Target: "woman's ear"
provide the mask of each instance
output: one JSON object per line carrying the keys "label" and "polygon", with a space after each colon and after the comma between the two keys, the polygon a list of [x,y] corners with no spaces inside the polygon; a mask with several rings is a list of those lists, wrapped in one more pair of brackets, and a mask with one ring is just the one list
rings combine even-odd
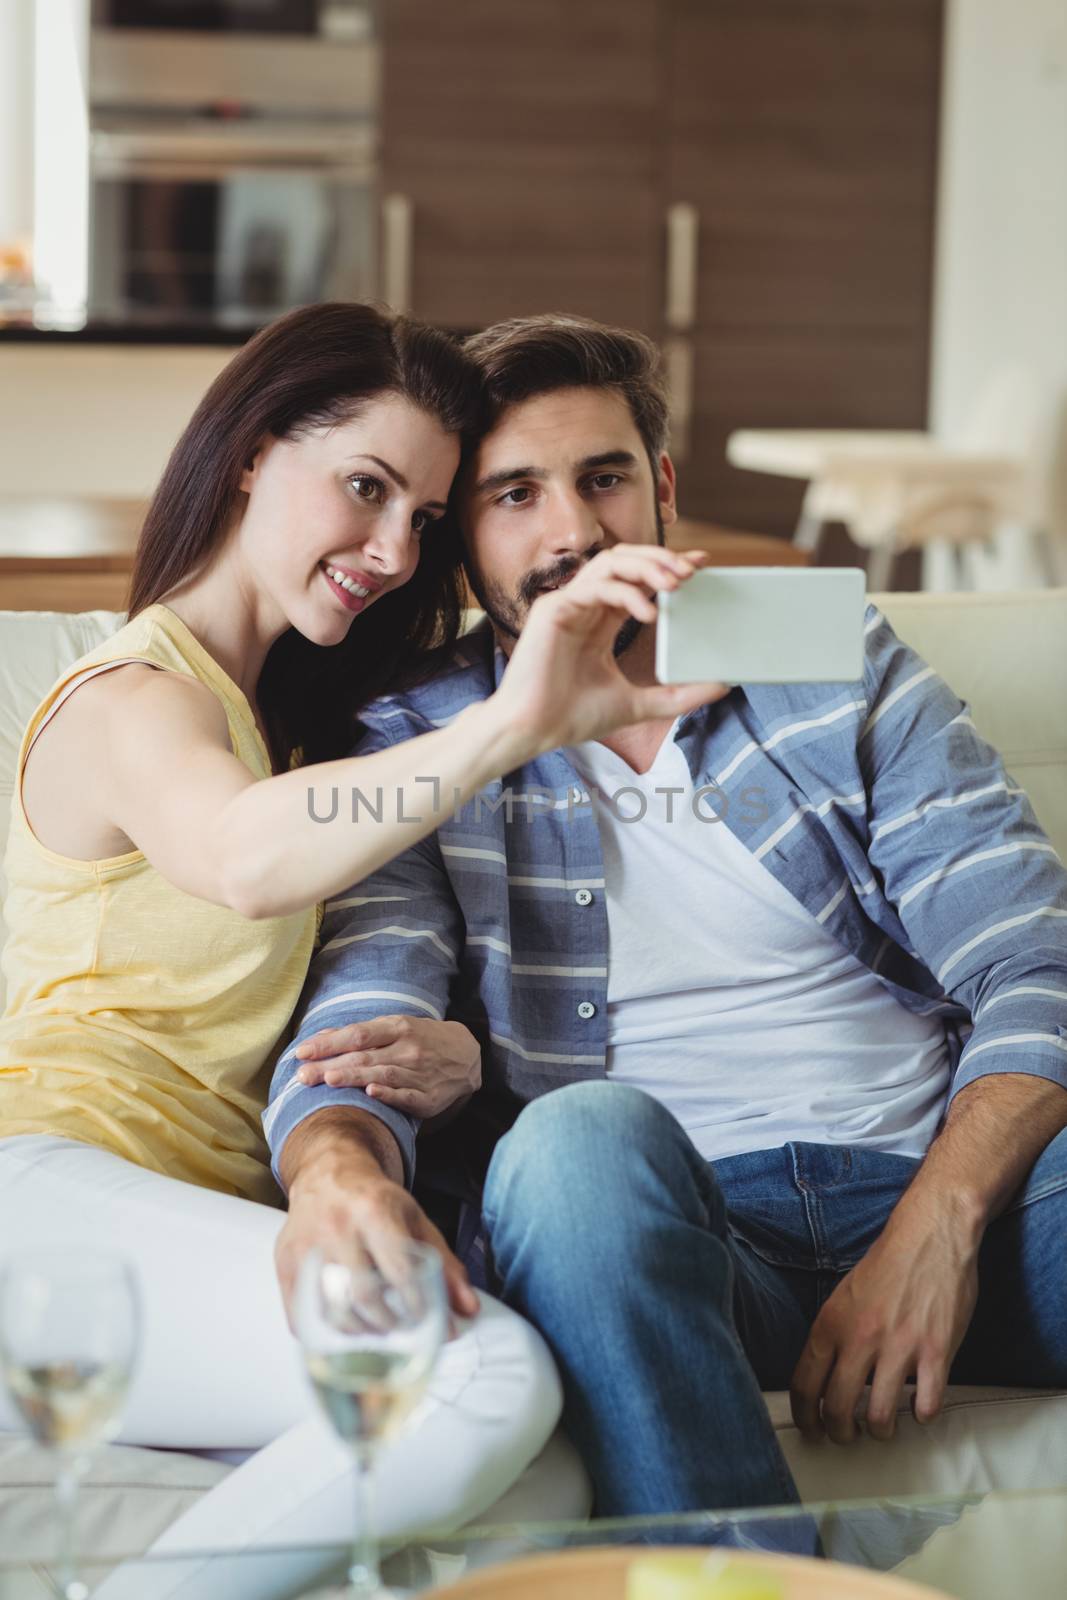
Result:
{"label": "woman's ear", "polygon": [[664,527],[672,526],[678,519],[676,500],[676,470],[668,453],[664,452],[659,457],[656,492],[661,516]]}
{"label": "woman's ear", "polygon": [[260,440],[247,459],[240,481],[239,487],[242,492],[249,493],[258,473],[263,451],[264,441]]}

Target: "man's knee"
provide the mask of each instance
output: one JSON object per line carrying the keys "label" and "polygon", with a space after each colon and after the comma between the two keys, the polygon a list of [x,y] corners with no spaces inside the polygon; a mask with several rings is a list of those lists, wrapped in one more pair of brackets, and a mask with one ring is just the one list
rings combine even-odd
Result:
{"label": "man's knee", "polygon": [[497,1146],[490,1168],[489,1189],[521,1181],[538,1188],[562,1182],[606,1156],[609,1160],[620,1151],[639,1152],[658,1142],[685,1136],[673,1117],[651,1096],[628,1086],[595,1081],[568,1085],[530,1102]]}
{"label": "man's knee", "polygon": [[485,1215],[492,1231],[494,1220],[504,1215],[550,1229],[557,1223],[569,1234],[594,1218],[603,1245],[615,1224],[633,1223],[633,1206],[646,1207],[658,1197],[703,1208],[715,1190],[714,1180],[676,1119],[655,1098],[629,1086],[598,1081],[569,1085],[529,1103],[494,1152],[485,1187]]}

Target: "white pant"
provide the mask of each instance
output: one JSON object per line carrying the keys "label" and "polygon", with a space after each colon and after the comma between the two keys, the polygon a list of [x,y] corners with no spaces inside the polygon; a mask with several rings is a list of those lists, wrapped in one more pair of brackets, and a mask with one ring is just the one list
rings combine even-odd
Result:
{"label": "white pant", "polygon": [[[320,1416],[287,1323],[273,1265],[273,1251],[284,1213],[155,1174],[95,1147],[60,1138],[33,1136],[0,1140],[0,1258],[16,1250],[91,1247],[119,1252],[133,1262],[139,1276],[143,1318],[141,1352],[118,1442],[167,1448],[256,1452],[164,1533],[153,1550],[182,1552],[345,1541],[352,1532],[353,1498],[349,1458]],[[382,1534],[399,1535],[428,1527],[458,1527],[483,1513],[517,1480],[549,1439],[560,1413],[560,1386],[550,1356],[536,1331],[501,1304],[483,1297],[482,1313],[443,1349],[426,1398],[403,1433],[383,1447],[377,1474],[377,1521]],[[150,1590],[153,1595],[235,1596],[239,1589],[240,1564],[189,1560]],[[318,1577],[323,1563],[310,1553],[271,1563],[271,1593],[283,1594]],[[116,1600],[134,1591],[119,1568],[98,1592]],[[20,1419],[0,1384],[0,1430],[20,1430]],[[580,1515],[583,1490],[571,1467],[567,1497]],[[256,1562],[255,1593],[268,1600],[261,1563]],[[146,1568],[136,1579],[138,1600],[146,1600]],[[556,1499],[548,1514],[568,1514]]]}

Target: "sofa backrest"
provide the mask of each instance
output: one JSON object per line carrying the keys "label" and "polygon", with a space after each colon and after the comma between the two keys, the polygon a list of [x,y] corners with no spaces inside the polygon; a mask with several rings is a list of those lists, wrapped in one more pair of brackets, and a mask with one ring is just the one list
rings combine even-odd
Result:
{"label": "sofa backrest", "polygon": [[[896,629],[970,704],[977,727],[1003,753],[1009,771],[1029,793],[1038,816],[1063,859],[1067,860],[1067,589],[1004,594],[897,594],[875,597]],[[6,841],[17,751],[29,716],[64,669],[122,625],[122,614],[98,611],[81,613],[0,612],[0,863]],[[5,989],[0,975],[0,1007]],[[0,919],[0,948],[5,931]],[[5,884],[0,870],[0,896]]]}
{"label": "sofa backrest", "polygon": [[[79,613],[0,611],[0,950],[6,933],[2,917],[2,902],[7,888],[2,865],[6,848],[17,755],[25,728],[34,710],[66,668],[117,630],[124,622],[123,614],[99,610]],[[5,983],[0,972],[0,1010],[4,1003]]]}
{"label": "sofa backrest", "polygon": [[909,643],[970,706],[977,729],[1000,751],[1009,772],[1027,792],[1042,825],[1063,861],[1067,862],[1067,588],[1002,593],[896,594],[873,596],[900,637]]}

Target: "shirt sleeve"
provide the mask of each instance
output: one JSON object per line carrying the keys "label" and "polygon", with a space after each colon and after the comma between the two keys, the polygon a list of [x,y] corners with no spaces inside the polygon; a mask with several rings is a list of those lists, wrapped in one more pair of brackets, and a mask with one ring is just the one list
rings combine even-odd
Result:
{"label": "shirt sleeve", "polygon": [[[403,1160],[405,1182],[409,1188],[414,1178],[417,1119],[366,1095],[362,1089],[302,1085],[297,1079],[296,1047],[319,1030],[399,1014],[444,1021],[462,946],[462,919],[434,834],[325,905],[320,938],[294,1018],[294,1035],[277,1061],[263,1122],[276,1179],[281,1185],[280,1159],[286,1140],[298,1125],[315,1112],[330,1106],[353,1106],[383,1121],[396,1138]],[[372,726],[352,753],[370,754],[396,741],[380,726]],[[342,808],[331,826],[360,826]]]}
{"label": "shirt sleeve", "polygon": [[867,663],[868,714],[860,736],[860,759],[869,798],[870,859],[917,955],[932,973],[945,994],[967,1010],[973,1023],[952,1084],[952,1094],[986,1074],[1026,1073],[1067,1084],[1067,871],[1036,818],[1025,792],[1006,770],[999,753],[979,735],[967,706],[894,632],[881,614],[875,612]]}

